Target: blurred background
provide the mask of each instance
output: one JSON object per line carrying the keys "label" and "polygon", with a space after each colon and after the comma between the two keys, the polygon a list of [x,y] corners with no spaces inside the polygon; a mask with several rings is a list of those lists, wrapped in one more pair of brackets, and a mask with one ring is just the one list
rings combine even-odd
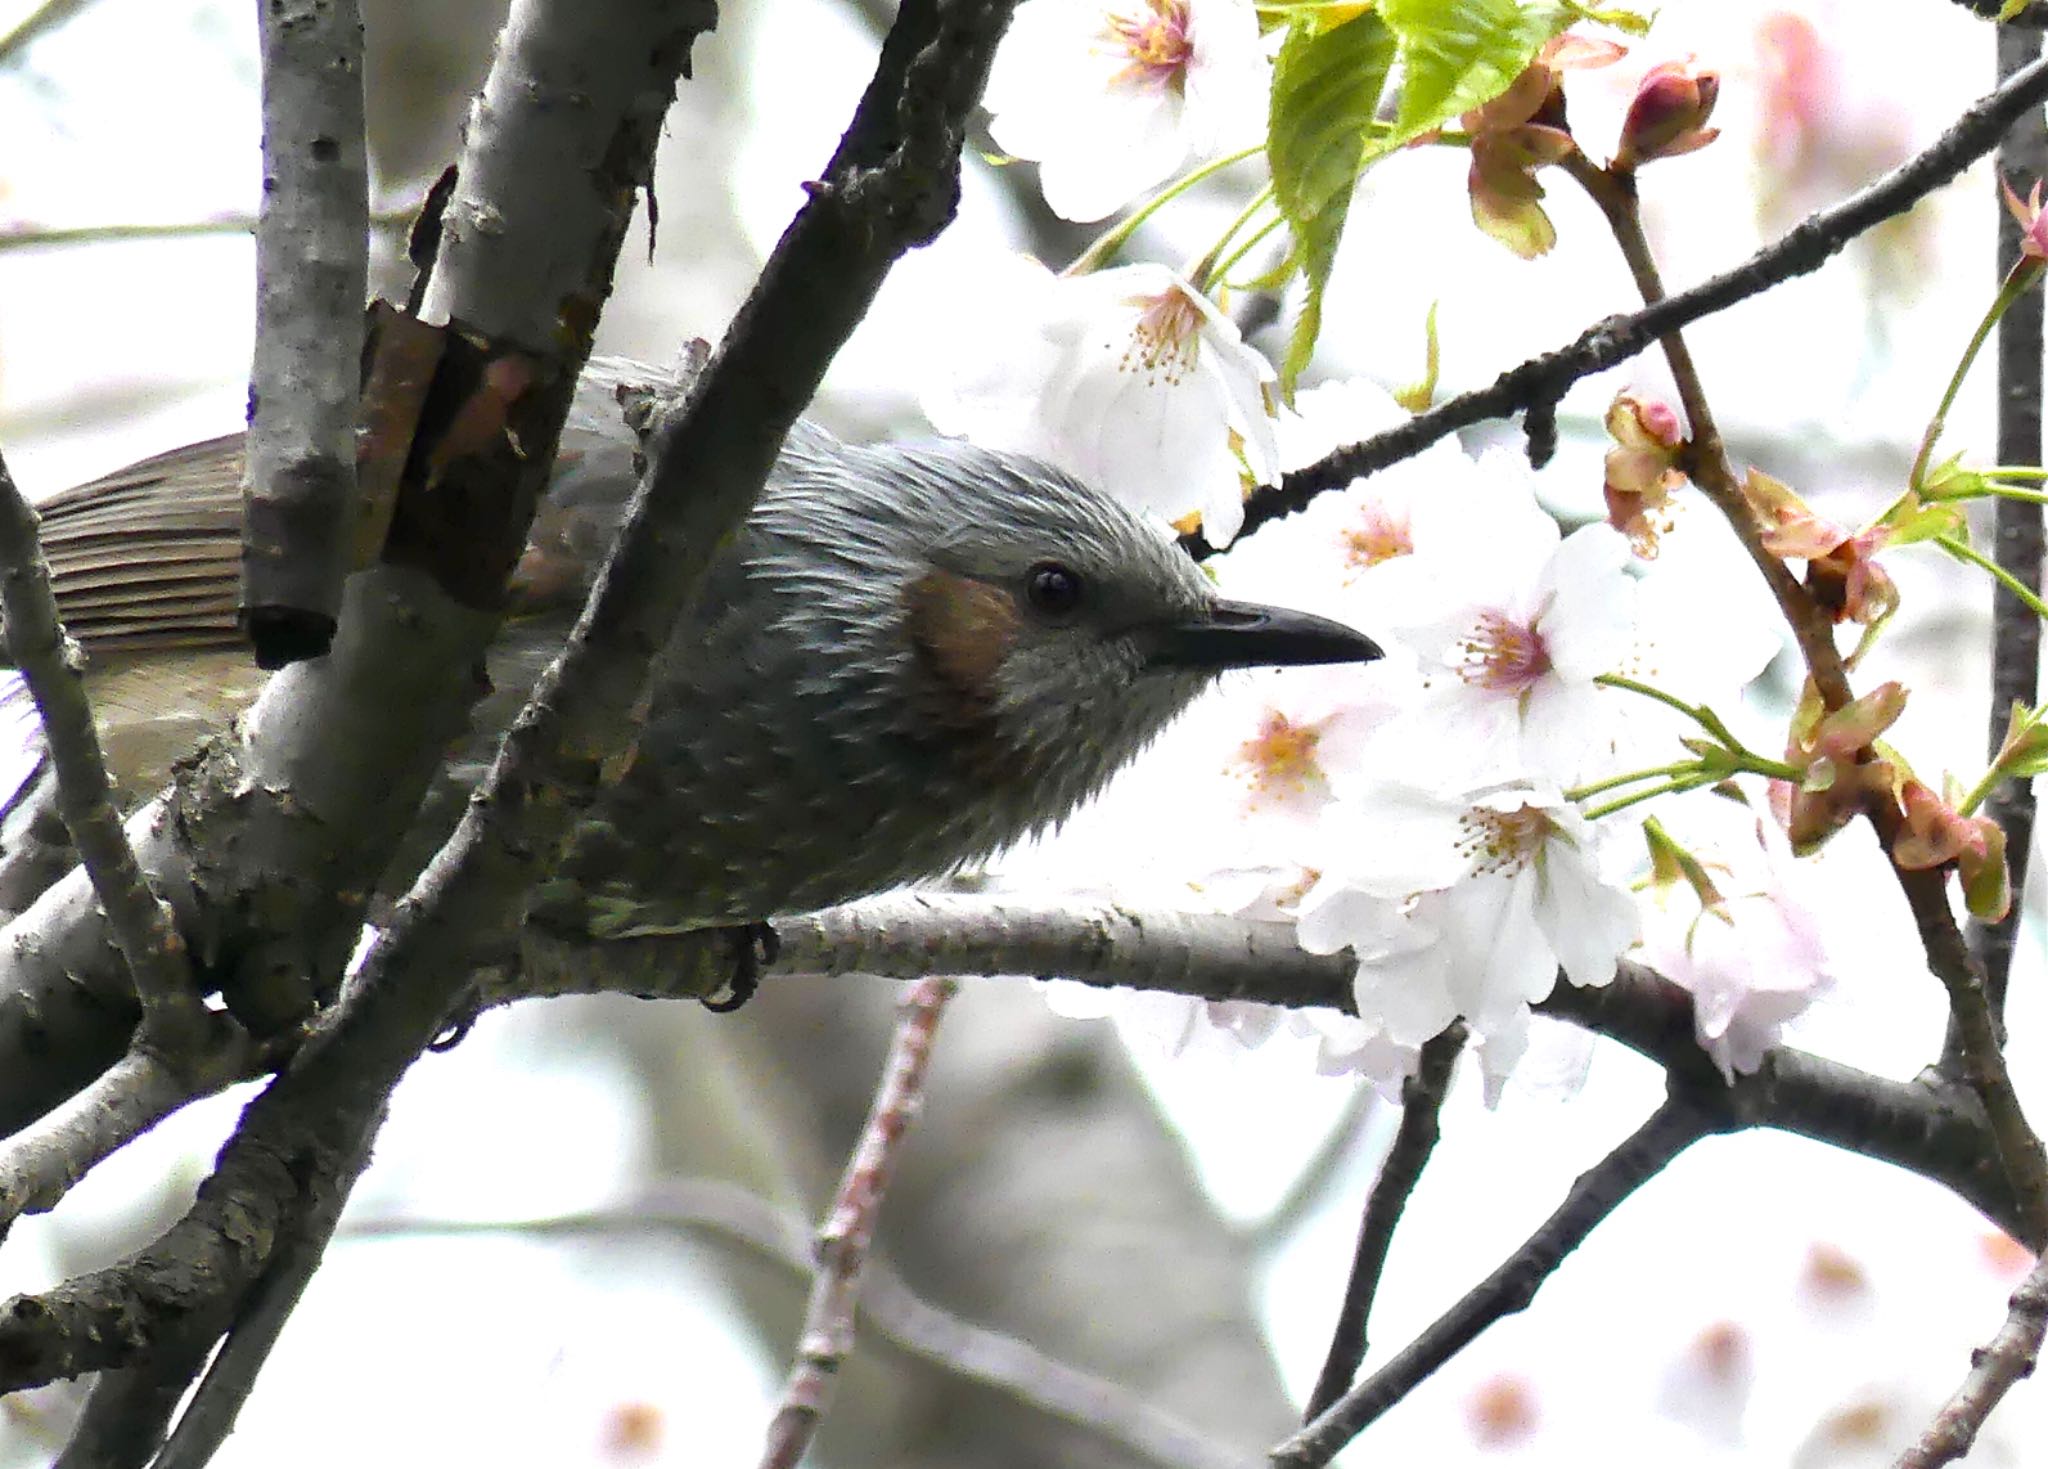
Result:
{"label": "blurred background", "polygon": [[[814,1219],[866,1108],[890,1025],[894,986],[853,981],[772,985],[735,1017],[678,1005],[566,1000],[487,1015],[463,1044],[414,1067],[336,1242],[218,1463],[742,1464],[756,1458],[806,1289],[785,1233]],[[971,982],[943,1026],[931,1099],[884,1212],[879,1249],[906,1290],[877,1303],[812,1462],[825,1466],[1126,1465],[1149,1461],[961,1369],[960,1322],[989,1328],[1120,1386],[1247,1462],[1289,1427],[1321,1361],[1365,1195],[1397,1114],[1287,1045],[1166,1058],[1101,1023],[1057,1018],[1026,981]],[[1954,1387],[2028,1260],[1970,1209],[1919,1180],[1791,1138],[1751,1134],[1704,1142],[1624,1207],[1540,1294],[1369,1432],[1345,1462],[1582,1464],[1624,1454],[1670,1466],[1882,1464]],[[66,22],[0,54],[0,446],[31,497],[241,424],[253,311],[250,239],[259,174],[254,26],[246,4],[88,0]],[[1717,144],[1644,175],[1645,204],[1674,290],[1722,268],[1925,144],[1993,79],[1992,28],[1941,0],[1670,0],[1637,61],[1691,53],[1723,73]],[[1696,328],[1693,344],[1731,446],[1845,520],[1891,498],[1962,344],[1993,293],[1994,183],[1987,165],[1813,275]],[[599,349],[664,362],[687,336],[718,336],[865,85],[886,7],[877,0],[764,0],[726,8],[672,114],[659,161],[659,249],[631,240]],[[1470,226],[1460,157],[1425,148],[1373,171],[1357,200],[1312,380],[1363,376],[1393,387],[1420,376],[1426,311],[1439,301],[1446,393],[1470,386],[1633,302],[1598,216],[1560,182],[1551,192],[1559,249],[1520,263]],[[1518,1083],[1492,1112],[1464,1076],[1445,1110],[1444,1140],[1398,1235],[1372,1332],[1376,1364],[1499,1262],[1662,1094],[1656,1070],[1603,1043],[1580,1092]],[[974,166],[957,225],[900,267],[828,380],[815,412],[849,436],[918,433],[917,393],[975,319],[991,258],[1024,247],[1062,265],[1088,238],[1043,210],[1028,167]],[[380,288],[390,291],[408,210],[450,157],[504,7],[489,0],[364,0]],[[189,1110],[103,1167],[50,1216],[22,1223],[0,1252],[0,1294],[38,1288],[136,1247],[183,1210],[243,1097]],[[1913,685],[1899,744],[1969,771],[1981,755],[1989,590],[1931,555],[1893,558],[1905,608],[1869,672]],[[1791,1039],[1892,1076],[1909,1076],[1939,1043],[1938,987],[1879,965],[1843,984]],[[1669,389],[1649,356],[1577,388],[1562,408],[1561,514],[1597,513],[1601,414],[1616,388]],[[63,1386],[0,1401],[0,1466],[45,1464],[63,1442],[77,1393]],[[2013,1063],[2024,1097],[2043,1116],[2038,890],[2013,980]],[[2048,1395],[2025,1384],[1995,1416],[1971,1464],[2048,1464]],[[1227,179],[1139,236],[1136,256],[1177,263],[1197,253],[1243,199]],[[1603,154],[1640,64],[1571,78],[1575,131]],[[1989,458],[1988,363],[1951,417],[1947,444]],[[1081,825],[1061,859],[1078,880],[1114,884]],[[0,38],[39,6],[0,0]],[[1782,668],[1755,692],[1762,708],[1790,694]]]}

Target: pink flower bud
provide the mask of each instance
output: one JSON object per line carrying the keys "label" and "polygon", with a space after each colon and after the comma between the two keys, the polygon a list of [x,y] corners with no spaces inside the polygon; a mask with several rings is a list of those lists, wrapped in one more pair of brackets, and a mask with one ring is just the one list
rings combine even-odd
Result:
{"label": "pink flower bud", "polygon": [[1638,85],[1623,123],[1620,145],[1612,165],[1616,170],[1629,171],[1648,161],[1682,155],[1704,146],[1716,137],[1719,130],[1706,126],[1718,96],[1718,72],[1699,68],[1689,59],[1658,64],[1646,73]]}
{"label": "pink flower bud", "polygon": [[2048,261],[2048,222],[2043,221],[2040,180],[2035,182],[2026,201],[2022,203],[2008,182],[2001,178],[2001,186],[2007,208],[2022,230],[2021,249],[2023,258],[2038,261]]}
{"label": "pink flower bud", "polygon": [[1647,560],[1656,556],[1658,537],[1671,524],[1667,509],[1670,495],[1683,484],[1684,473],[1680,463],[1685,442],[1678,414],[1666,403],[1624,392],[1616,396],[1604,423],[1617,444],[1605,455],[1605,481],[1603,489],[1610,525],[1629,537],[1637,555]]}

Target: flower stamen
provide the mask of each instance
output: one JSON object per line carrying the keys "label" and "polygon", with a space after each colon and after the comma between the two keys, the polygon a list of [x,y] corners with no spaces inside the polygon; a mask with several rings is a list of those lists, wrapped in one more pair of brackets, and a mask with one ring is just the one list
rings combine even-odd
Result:
{"label": "flower stamen", "polygon": [[1130,303],[1141,311],[1120,367],[1127,371],[1143,371],[1154,384],[1162,378],[1168,387],[1178,386],[1187,372],[1195,365],[1200,346],[1201,311],[1185,291],[1177,285],[1155,296],[1133,298]]}
{"label": "flower stamen", "polygon": [[1355,524],[1342,533],[1346,565],[1356,574],[1398,557],[1412,554],[1414,550],[1410,517],[1377,501],[1366,505]]}
{"label": "flower stamen", "polygon": [[1544,808],[1524,805],[1508,812],[1477,806],[1462,813],[1455,845],[1460,855],[1473,863],[1473,874],[1513,874],[1524,870],[1539,856],[1547,839],[1559,828]]}
{"label": "flower stamen", "polygon": [[1119,83],[1131,82],[1158,90],[1183,91],[1192,53],[1187,0],[1147,0],[1134,14],[1114,13],[1107,18],[1106,38],[1130,59],[1113,80]]}
{"label": "flower stamen", "polygon": [[1498,611],[1485,611],[1455,649],[1459,674],[1466,682],[1493,691],[1515,693],[1525,692],[1553,667],[1548,651],[1536,626],[1518,623]]}
{"label": "flower stamen", "polygon": [[1313,722],[1296,724],[1278,710],[1268,710],[1262,718],[1258,733],[1240,747],[1235,765],[1246,771],[1252,799],[1283,801],[1305,797],[1321,788],[1324,776],[1316,756],[1322,730]]}

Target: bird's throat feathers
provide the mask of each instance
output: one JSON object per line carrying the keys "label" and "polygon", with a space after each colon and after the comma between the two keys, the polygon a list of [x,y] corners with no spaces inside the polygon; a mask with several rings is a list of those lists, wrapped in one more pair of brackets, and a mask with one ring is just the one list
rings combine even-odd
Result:
{"label": "bird's throat feathers", "polygon": [[917,663],[919,715],[941,729],[963,735],[994,736],[1000,692],[997,675],[1019,636],[1020,613],[1014,598],[996,585],[941,569],[931,569],[909,583],[905,590],[906,630]]}

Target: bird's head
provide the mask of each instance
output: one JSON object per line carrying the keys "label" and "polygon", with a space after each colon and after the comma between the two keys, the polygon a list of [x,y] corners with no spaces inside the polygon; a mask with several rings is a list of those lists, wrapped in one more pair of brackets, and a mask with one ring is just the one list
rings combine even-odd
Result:
{"label": "bird's head", "polygon": [[900,563],[901,636],[910,653],[906,670],[918,719],[999,775],[1036,785],[1063,812],[1135,755],[1220,672],[1239,667],[1365,661],[1381,653],[1370,638],[1326,618],[1221,599],[1204,573],[1161,531],[1107,496],[1036,460],[948,443],[881,448],[865,479],[893,486],[890,516],[914,533],[915,552]]}

